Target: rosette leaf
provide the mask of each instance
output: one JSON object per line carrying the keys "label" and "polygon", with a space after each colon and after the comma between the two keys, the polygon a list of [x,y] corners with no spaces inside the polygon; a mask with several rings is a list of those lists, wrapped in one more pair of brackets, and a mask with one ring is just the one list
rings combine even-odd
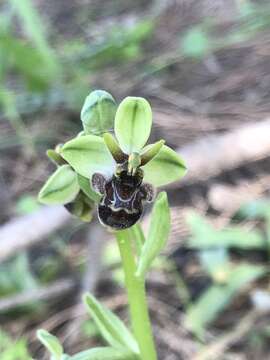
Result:
{"label": "rosette leaf", "polygon": [[149,103],[144,98],[138,97],[126,97],[120,104],[116,112],[115,121],[115,134],[121,149],[126,154],[130,154],[134,152],[139,153],[148,140],[150,134],[152,123],[152,111]]}

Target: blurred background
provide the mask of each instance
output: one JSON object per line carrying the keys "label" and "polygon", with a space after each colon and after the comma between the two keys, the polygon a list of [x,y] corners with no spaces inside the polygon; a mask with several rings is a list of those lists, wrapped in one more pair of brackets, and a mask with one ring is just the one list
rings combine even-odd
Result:
{"label": "blurred background", "polygon": [[[160,360],[219,360],[270,359],[270,197],[270,140],[270,1],[228,0],[117,0],[113,1],[83,0],[0,0],[0,348],[1,360],[49,359],[34,335],[41,326],[59,337],[70,354],[102,343],[99,333],[81,305],[81,294],[89,289],[127,321],[126,300],[118,251],[114,242],[94,220],[89,226],[71,218],[63,208],[39,206],[36,199],[37,193],[49,174],[54,170],[45,155],[46,149],[71,138],[81,130],[79,113],[86,95],[93,89],[106,89],[119,101],[129,95],[146,97],[153,107],[154,121],[152,140],[163,138],[186,159],[189,173],[183,181],[167,189],[172,209],[172,231],[166,250],[155,264],[147,281],[150,309]],[[148,216],[147,211],[142,224],[147,228]]]}

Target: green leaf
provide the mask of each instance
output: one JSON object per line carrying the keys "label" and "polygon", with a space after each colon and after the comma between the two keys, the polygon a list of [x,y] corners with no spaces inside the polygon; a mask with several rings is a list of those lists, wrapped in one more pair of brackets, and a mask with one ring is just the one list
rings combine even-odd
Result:
{"label": "green leaf", "polygon": [[254,230],[250,231],[239,227],[227,227],[221,230],[216,230],[203,218],[199,215],[191,211],[187,219],[188,224],[190,227],[192,234],[188,244],[189,246],[194,248],[205,249],[215,247],[231,247],[247,249],[258,248],[265,248],[266,245],[262,235],[258,231]]}
{"label": "green leaf", "polygon": [[237,266],[231,270],[229,280],[226,285],[214,285],[208,288],[201,296],[196,303],[190,306],[187,313],[186,324],[189,329],[201,337],[207,324],[213,321],[222,310],[230,303],[234,296],[238,294],[241,289],[246,285],[265,274],[266,268],[262,266],[258,266],[246,264]]}
{"label": "green leaf", "polygon": [[63,158],[74,168],[76,172],[85,177],[90,179],[94,173],[98,172],[108,177],[112,175],[115,169],[116,164],[105,144],[103,138],[93,135],[86,135],[69,141],[61,148],[60,152]]}
{"label": "green leaf", "polygon": [[128,348],[134,353],[138,353],[139,352],[137,343],[133,336],[122,321],[114,314],[110,310],[106,308],[100,303],[90,294],[86,294],[84,297],[84,302],[90,315],[91,315],[104,339],[112,346],[119,349]]}
{"label": "green leaf", "polygon": [[47,181],[40,191],[38,196],[38,200],[42,203],[47,204],[66,204],[74,200],[79,191],[79,187],[76,174],[69,165],[63,165],[59,167]]}
{"label": "green leaf", "polygon": [[81,112],[81,119],[85,133],[85,134],[89,134],[100,135],[112,129],[113,129],[115,113],[116,113],[116,103],[112,95],[107,92],[103,90],[95,90],[89,94],[86,98],[83,106]]}
{"label": "green leaf", "polygon": [[45,347],[46,347],[53,357],[53,359],[57,360],[61,360],[61,358],[63,354],[63,348],[59,341],[56,337],[52,335],[48,332],[42,329],[41,329],[37,331],[37,336],[38,338]]}
{"label": "green leaf", "polygon": [[131,154],[133,152],[140,152],[140,151],[148,140],[150,134],[152,123],[152,111],[150,105],[144,98],[136,97],[126,97],[120,104],[117,110],[115,120],[115,131],[116,137],[123,152],[127,154]]}
{"label": "green leaf", "polygon": [[184,162],[182,158],[173,150],[164,144],[163,146],[155,157],[144,166],[141,167],[144,172],[144,181],[148,182],[156,186],[163,186],[170,183],[181,179],[185,175],[186,171],[186,167]]}
{"label": "green leaf", "polygon": [[[0,34],[0,43],[1,53],[4,53],[7,58],[8,56],[8,64],[11,68],[19,73],[23,77],[27,84],[29,88],[36,90],[42,90],[47,89],[48,85],[52,80],[53,75],[46,67],[45,59],[43,58],[41,54],[36,48],[32,48],[27,44],[21,40],[15,38],[8,34]],[[27,59],[27,61],[22,61],[22,59]]]}
{"label": "green leaf", "polygon": [[71,356],[70,360],[135,360],[136,356],[129,351],[125,350],[116,349],[111,347],[102,347],[98,348],[95,348],[81,352],[73,356]]}
{"label": "green leaf", "polygon": [[[14,0],[10,0],[19,17],[21,18],[23,26],[28,34],[28,35],[33,41],[36,49],[42,54],[44,62],[48,75],[52,75],[56,76],[60,72],[60,68],[54,53],[52,49],[49,45],[46,38],[46,32],[43,26],[44,22],[41,18],[33,5],[33,2],[30,0],[22,0],[18,1]],[[21,58],[19,62],[27,62],[25,59]]]}
{"label": "green leaf", "polygon": [[141,157],[141,164],[142,166],[147,164],[150,161],[157,155],[164,144],[166,142],[163,140],[161,140],[157,142],[156,143],[148,145],[142,150]]}
{"label": "green leaf", "polygon": [[137,271],[136,274],[139,277],[144,276],[147,271],[150,267],[153,261],[159,254],[164,247],[166,243],[169,234],[170,228],[170,213],[169,206],[167,198],[167,194],[165,192],[161,192],[158,196],[156,200],[152,211],[151,220],[149,231],[147,238],[142,248],[141,254],[139,258]]}

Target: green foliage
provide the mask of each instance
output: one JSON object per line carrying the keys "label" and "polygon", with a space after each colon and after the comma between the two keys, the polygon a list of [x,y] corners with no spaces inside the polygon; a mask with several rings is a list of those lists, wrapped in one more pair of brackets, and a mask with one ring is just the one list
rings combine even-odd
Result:
{"label": "green foliage", "polygon": [[19,198],[16,204],[15,210],[18,215],[23,215],[32,213],[39,209],[40,205],[39,205],[35,196],[29,194],[25,194]]}
{"label": "green foliage", "polygon": [[158,196],[155,202],[153,209],[151,218],[151,222],[148,235],[143,245],[139,259],[138,264],[138,268],[136,274],[139,277],[145,276],[146,272],[150,267],[154,259],[159,255],[161,251],[164,247],[168,238],[170,227],[170,214],[167,196],[165,192],[161,192]]}
{"label": "green foliage", "polygon": [[270,204],[269,200],[263,199],[258,199],[260,200],[252,201],[242,205],[238,211],[236,212],[235,217],[237,219],[245,220],[244,219],[248,220],[257,219],[270,219]]}
{"label": "green foliage", "polygon": [[8,295],[16,293],[21,291],[32,290],[36,289],[38,286],[38,282],[32,273],[30,268],[28,259],[25,253],[22,253],[16,257],[8,263],[0,265],[0,296]]}
{"label": "green foliage", "polygon": [[[40,52],[36,48],[32,48],[29,44],[22,42],[22,40],[17,39],[8,33],[0,33],[0,49],[6,56],[8,60],[8,64],[6,64],[5,69],[4,75],[6,75],[9,70],[13,70],[22,77],[24,81],[30,90],[35,91],[43,91],[47,89],[52,80],[54,74],[48,68],[44,58]],[[22,59],[27,59],[27,61],[22,61]]]}
{"label": "green foliage", "polygon": [[47,64],[47,67],[53,68],[55,73],[57,65],[55,61],[53,53],[50,47],[47,42],[46,38],[45,31],[42,26],[43,22],[32,4],[31,0],[22,0],[18,1],[14,0],[10,0],[12,5],[21,19],[25,29],[29,36],[34,42],[35,46],[38,50],[43,56],[46,60]]}
{"label": "green foliage", "polygon": [[[245,250],[253,249],[268,250],[269,238],[269,231],[264,233],[254,229],[248,231],[239,225],[229,226],[223,229],[217,230],[207,223],[204,218],[195,213],[190,213],[187,220],[191,231],[191,235],[188,241],[187,246],[197,250],[202,267],[211,279],[212,283],[195,302],[189,304],[186,320],[186,326],[199,337],[203,337],[206,326],[215,320],[218,316],[244,288],[255,280],[265,275],[269,270],[267,266],[261,266],[244,262],[237,263],[233,263],[230,258],[229,248]],[[269,206],[269,201],[260,200],[242,206],[233,219],[266,219],[266,227],[268,226]]]}
{"label": "green foliage", "polygon": [[41,203],[48,204],[66,204],[74,200],[79,191],[79,186],[76,173],[72,169],[69,165],[63,165],[57,169],[54,173],[47,181],[40,191],[38,198]]}
{"label": "green foliage", "polygon": [[189,241],[189,246],[194,248],[205,249],[215,247],[223,247],[227,248],[232,247],[247,249],[258,248],[262,248],[265,246],[265,242],[260,232],[256,230],[249,231],[242,228],[238,226],[228,226],[221,230],[216,230],[202,218],[202,217],[195,213],[190,213],[187,220],[192,232],[192,235]]}
{"label": "green foliage", "polygon": [[84,351],[68,358],[70,360],[136,360],[136,359],[135,355],[126,350],[114,349],[116,348],[110,347],[104,347],[100,348],[96,348]]}
{"label": "green foliage", "polygon": [[44,346],[48,349],[52,356],[52,360],[61,360],[62,358],[63,352],[63,348],[61,344],[59,342],[57,338],[48,332],[44,330],[38,330],[37,332],[37,336],[38,338]]}
{"label": "green foliage", "polygon": [[134,353],[138,353],[138,347],[135,340],[133,336],[121,320],[108,309],[106,308],[100,303],[91,295],[87,294],[84,298],[84,302],[86,306],[88,311],[92,317],[104,339],[113,347],[119,349],[127,348]]}
{"label": "green foliage", "polygon": [[252,39],[261,32],[269,29],[270,23],[269,19],[270,9],[269,5],[254,3],[247,1],[238,1],[238,13],[236,18],[237,22],[236,21],[237,26],[233,26],[220,36],[216,30],[219,23],[216,18],[207,18],[202,22],[193,26],[182,35],[180,42],[180,48],[181,52],[184,56],[201,60],[211,53],[221,49],[233,46],[236,44],[242,43]]}
{"label": "green foliage", "polygon": [[95,90],[89,94],[86,98],[83,106],[81,112],[81,119],[85,133],[86,134],[101,135],[106,132],[111,130],[113,128],[115,112],[116,112],[116,104],[114,99],[111,94],[103,90]]}
{"label": "green foliage", "polygon": [[218,314],[230,303],[234,296],[238,295],[241,289],[248,284],[266,273],[266,268],[262,266],[258,266],[246,264],[242,264],[237,266],[231,266],[224,270],[228,272],[226,280],[223,284],[215,284],[211,286],[200,296],[198,300],[189,307],[186,317],[186,326],[200,337],[203,336],[205,326],[215,319]]}
{"label": "green foliage", "polygon": [[32,360],[32,359],[27,349],[27,344],[26,340],[22,337],[19,339],[14,341],[11,337],[2,330],[0,328],[0,348],[1,360]]}
{"label": "green foliage", "polygon": [[151,131],[152,121],[152,113],[150,105],[144,98],[134,97],[126,97],[120,104],[117,110],[115,120],[115,131],[116,137],[123,152],[127,154],[130,154],[134,152],[140,152],[140,151],[148,140]]}
{"label": "green foliage", "polygon": [[198,26],[194,26],[184,34],[182,41],[181,47],[183,55],[198,58],[204,57],[209,51],[210,49],[210,40],[208,34],[204,31],[202,27]]}

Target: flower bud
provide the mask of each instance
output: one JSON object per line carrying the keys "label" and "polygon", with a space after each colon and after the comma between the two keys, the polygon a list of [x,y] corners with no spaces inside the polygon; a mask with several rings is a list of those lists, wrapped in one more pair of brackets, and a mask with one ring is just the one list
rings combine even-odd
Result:
{"label": "flower bud", "polygon": [[89,222],[92,220],[92,216],[93,210],[95,206],[95,203],[91,200],[90,200],[81,190],[75,199],[75,200],[65,205],[65,208],[73,215],[77,217],[81,220],[85,222]]}
{"label": "flower bud", "polygon": [[58,148],[57,146],[55,149],[48,149],[46,153],[48,158],[56,165],[58,166],[63,165],[67,163],[61,156],[59,153]]}
{"label": "flower bud", "polygon": [[106,132],[112,129],[114,125],[114,120],[116,109],[116,104],[114,99],[108,92],[101,90],[97,90],[90,93],[86,98],[83,106],[81,112],[81,120],[83,124],[84,131],[86,135],[88,134],[101,135]]}

